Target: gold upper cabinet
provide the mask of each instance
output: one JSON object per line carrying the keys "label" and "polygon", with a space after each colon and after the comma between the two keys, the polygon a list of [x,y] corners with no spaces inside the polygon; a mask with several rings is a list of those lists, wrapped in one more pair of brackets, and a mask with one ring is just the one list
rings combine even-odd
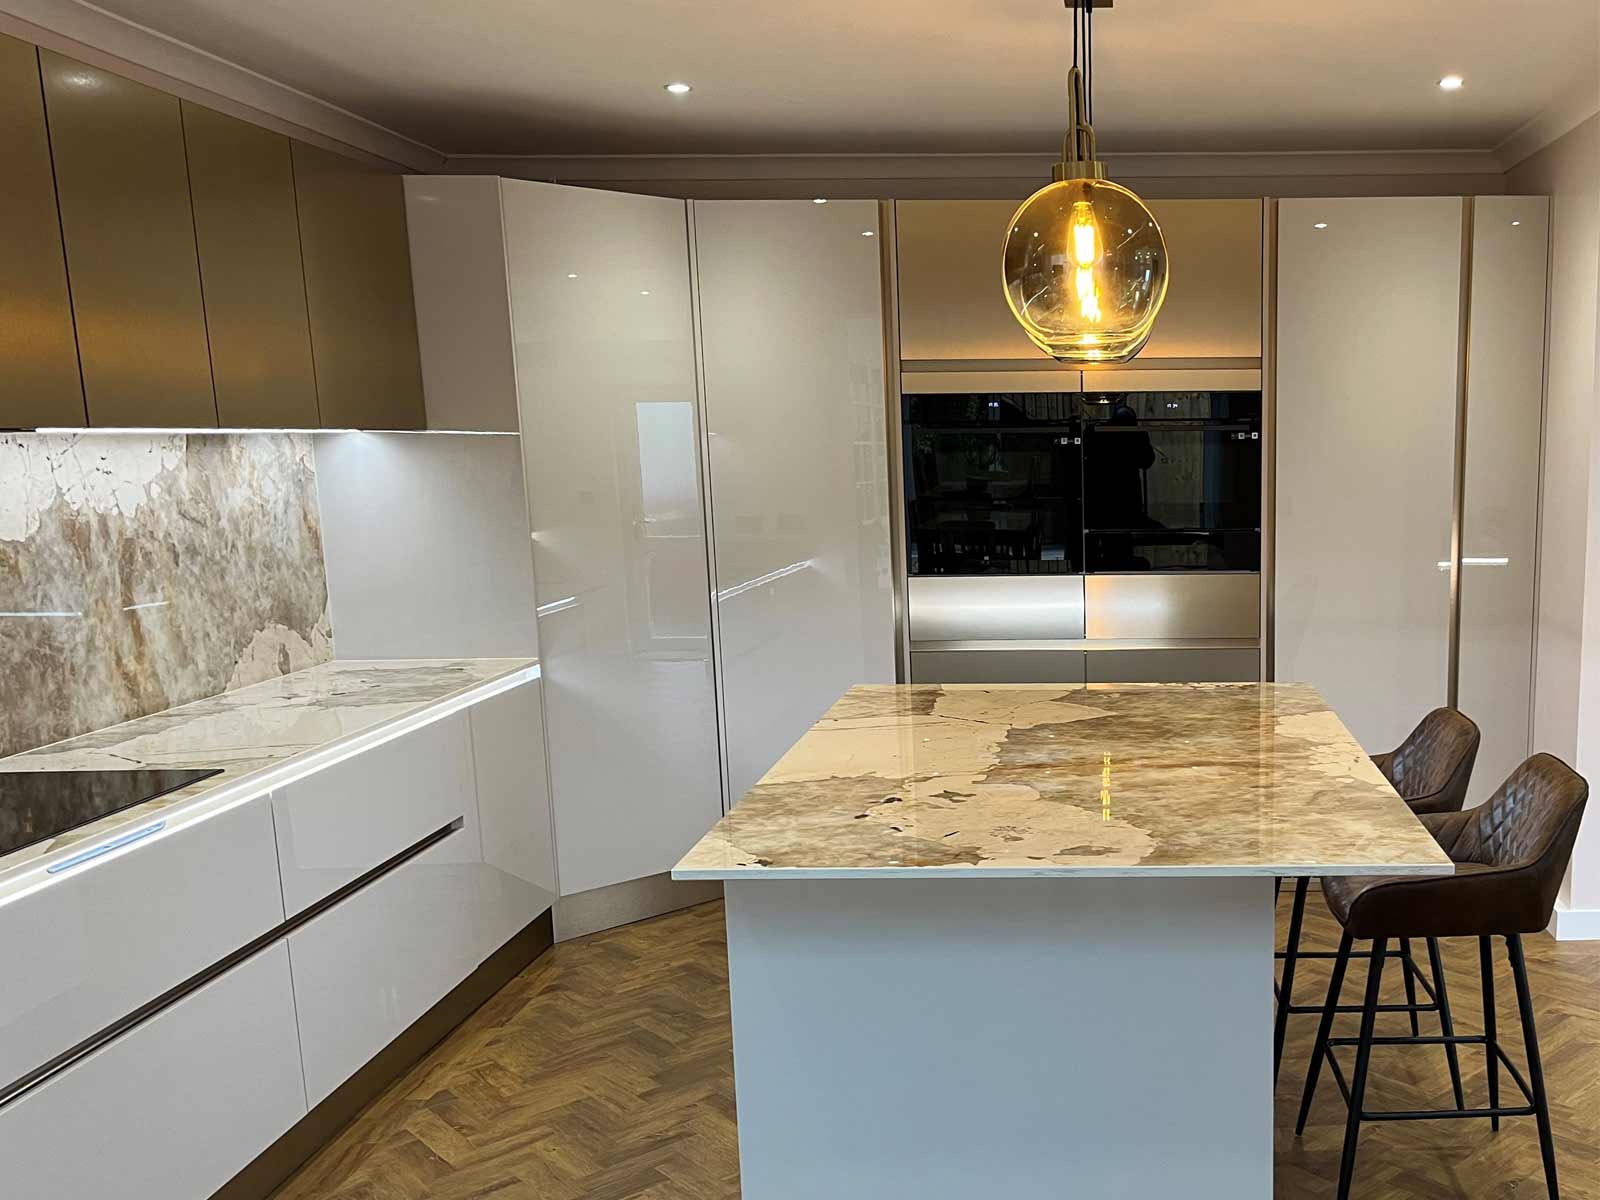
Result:
{"label": "gold upper cabinet", "polygon": [[418,429],[426,427],[402,179],[321,149],[295,141],[293,159],[321,423],[329,428]]}
{"label": "gold upper cabinet", "polygon": [[217,420],[178,99],[47,50],[39,52],[89,422],[99,426],[214,426]]}
{"label": "gold upper cabinet", "polygon": [[[902,360],[1026,361],[1046,370],[1053,365],[1029,340],[1007,306],[1002,286],[1002,250],[1009,221],[1019,201],[901,201],[896,204],[899,309]],[[1136,363],[1150,364],[1151,360],[1258,359],[1261,353],[1262,205],[1259,200],[1147,200],[1166,238],[1170,268],[1169,291],[1151,337]]]}
{"label": "gold upper cabinet", "polygon": [[222,427],[316,427],[319,422],[289,139],[279,134],[186,101],[181,106],[218,417]]}
{"label": "gold upper cabinet", "polygon": [[0,173],[6,182],[0,188],[0,428],[84,425],[86,420],[36,52],[34,46],[0,34]]}

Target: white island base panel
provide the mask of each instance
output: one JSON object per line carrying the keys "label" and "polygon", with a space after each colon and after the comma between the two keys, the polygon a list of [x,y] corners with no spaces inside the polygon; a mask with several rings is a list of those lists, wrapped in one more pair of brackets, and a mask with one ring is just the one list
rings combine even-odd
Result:
{"label": "white island base panel", "polygon": [[728,880],[726,898],[742,1191],[744,1200],[968,1200],[975,1196],[1138,1197],[1181,1196],[1188,1200],[1270,1200],[1273,1183],[1272,1009],[1273,885],[1270,877],[1141,878]]}

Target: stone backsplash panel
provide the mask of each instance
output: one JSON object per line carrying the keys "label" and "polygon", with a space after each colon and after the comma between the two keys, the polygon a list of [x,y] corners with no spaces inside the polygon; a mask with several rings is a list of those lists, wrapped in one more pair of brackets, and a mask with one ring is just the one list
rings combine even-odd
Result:
{"label": "stone backsplash panel", "polygon": [[0,685],[6,694],[0,725],[0,755],[8,755],[333,659],[333,646],[311,439],[305,435],[14,435],[0,436]]}

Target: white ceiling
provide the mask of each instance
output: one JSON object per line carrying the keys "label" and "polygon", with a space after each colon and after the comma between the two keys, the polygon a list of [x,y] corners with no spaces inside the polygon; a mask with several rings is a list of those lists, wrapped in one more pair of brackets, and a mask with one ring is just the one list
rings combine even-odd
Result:
{"label": "white ceiling", "polygon": [[[1060,134],[1071,25],[1056,0],[454,0],[96,0],[98,7],[315,96],[448,154],[1041,152],[1052,150]],[[1600,2],[1588,0],[1117,0],[1096,18],[1097,126],[1106,153],[1269,151],[1491,149],[1592,75],[1600,58]],[[1450,71],[1466,77],[1463,91],[1443,94],[1435,81]],[[680,78],[695,85],[688,97],[668,97],[661,84]]]}

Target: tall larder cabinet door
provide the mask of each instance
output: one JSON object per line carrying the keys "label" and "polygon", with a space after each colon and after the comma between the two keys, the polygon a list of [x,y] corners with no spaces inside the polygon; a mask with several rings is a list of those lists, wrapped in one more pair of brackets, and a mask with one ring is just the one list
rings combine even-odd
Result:
{"label": "tall larder cabinet door", "polygon": [[696,201],[694,216],[704,366],[703,387],[715,554],[715,576],[730,802],[736,802],[852,684],[895,682],[895,647],[889,528],[881,274],[875,201]]}
{"label": "tall larder cabinet door", "polygon": [[721,796],[713,684],[708,565],[698,452],[696,375],[686,207],[683,201],[505,179],[502,191],[522,436],[540,608],[539,630],[560,884],[563,896],[666,872],[721,815]]}
{"label": "tall larder cabinet door", "polygon": [[1463,204],[1453,198],[1284,199],[1279,208],[1275,679],[1316,685],[1370,753],[1391,748],[1432,708],[1446,700],[1449,632],[1449,561],[1455,450]]}
{"label": "tall larder cabinet door", "polygon": [[1485,800],[1529,753],[1540,439],[1543,383],[1550,201],[1540,196],[1493,196],[1474,199],[1472,277],[1462,554],[1460,584],[1459,707],[1479,724],[1483,736],[1468,803]]}
{"label": "tall larder cabinet door", "polygon": [[37,51],[32,45],[0,34],[0,171],[7,181],[0,191],[0,429],[44,426],[82,426],[86,420],[41,88]]}
{"label": "tall larder cabinet door", "polygon": [[89,420],[95,426],[215,426],[217,421],[180,111],[178,98],[43,49],[39,52]]}

